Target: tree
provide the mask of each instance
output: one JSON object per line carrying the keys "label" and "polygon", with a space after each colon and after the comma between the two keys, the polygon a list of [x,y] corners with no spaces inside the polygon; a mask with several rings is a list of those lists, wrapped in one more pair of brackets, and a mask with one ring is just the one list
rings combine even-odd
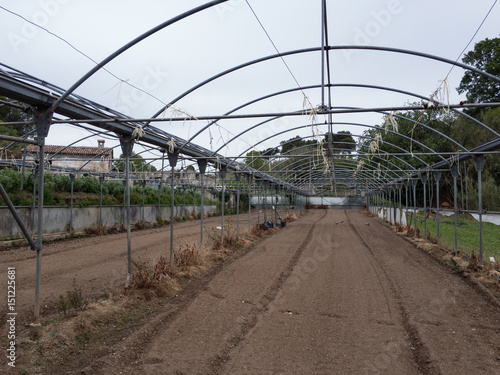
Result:
{"label": "tree", "polygon": [[[332,137],[334,152],[338,152],[344,154],[350,154],[354,151],[356,147],[356,143],[353,138],[351,133],[348,131],[340,131],[335,134],[332,134]],[[324,137],[324,141],[323,146],[325,150],[328,150],[329,132]]]}
{"label": "tree", "polygon": [[[8,103],[8,99],[0,96],[0,122],[17,122],[28,121],[32,119],[32,116],[21,109],[15,107],[8,104],[2,104],[4,103]],[[33,129],[33,125],[10,126],[6,125],[4,126],[0,126],[0,134],[16,137],[21,137],[27,132]],[[8,150],[14,154],[15,158],[20,156],[20,151],[23,147],[23,144],[17,143]],[[0,140],[0,148],[2,149],[12,143],[11,141]]]}
{"label": "tree", "polygon": [[[487,103],[500,101],[500,83],[491,80],[475,72],[466,71],[457,89],[460,94],[466,92],[467,102],[476,102]],[[462,59],[463,63],[473,66],[490,74],[495,76],[500,77],[500,38],[496,38],[490,39],[486,38],[485,40],[479,42],[475,45],[474,50],[468,52]],[[471,109],[466,112],[476,117],[480,113],[480,109]]]}
{"label": "tree", "polygon": [[255,170],[260,170],[266,162],[265,159],[260,157],[262,152],[258,151],[250,151],[250,152],[246,154],[245,164],[246,164],[252,168],[257,169]]}
{"label": "tree", "polygon": [[[130,160],[130,168],[131,172],[153,172],[157,170],[153,165],[146,163],[142,156],[134,153],[132,153]],[[120,171],[125,171],[125,158],[122,153],[119,158],[124,160],[116,162],[116,168]]]}
{"label": "tree", "polygon": [[317,145],[317,141],[315,140],[304,140],[299,136],[297,134],[297,136],[285,141],[281,141],[280,144],[282,145],[281,149],[281,153],[284,154],[292,150],[308,145]]}

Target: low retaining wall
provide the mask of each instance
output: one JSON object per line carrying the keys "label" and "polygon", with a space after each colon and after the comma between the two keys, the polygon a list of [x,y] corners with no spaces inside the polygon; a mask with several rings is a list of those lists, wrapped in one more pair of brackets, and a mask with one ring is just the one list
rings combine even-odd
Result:
{"label": "low retaining wall", "polygon": [[[407,212],[405,208],[391,207],[387,207],[369,206],[368,208],[371,213],[378,216],[379,218],[384,220],[393,224],[399,223],[406,226],[406,212],[409,215],[413,215],[414,209],[409,207]],[[482,219],[483,222],[488,222],[492,223],[496,225],[500,225],[500,215],[496,214],[483,214]],[[450,216],[454,215],[454,212],[449,210],[440,210],[439,213],[444,216]],[[479,220],[479,215],[472,212],[471,216],[477,221]],[[432,209],[428,209],[427,213],[434,212],[436,211]],[[417,212],[421,212],[424,211],[420,208],[417,208]]]}
{"label": "low retaining wall", "polygon": [[[70,218],[71,216],[70,207],[44,207],[43,230],[44,234],[63,232],[68,230],[70,226]],[[91,227],[95,227],[99,225],[99,220],[100,210],[98,206],[91,206],[82,208],[73,207],[73,221],[72,226],[75,231],[79,231]],[[155,222],[158,216],[165,220],[170,218],[170,206],[150,206],[131,206],[131,222],[132,224],[143,220],[147,222]],[[0,238],[22,237],[23,235],[12,214],[7,207],[0,207]],[[103,206],[101,212],[102,224],[107,227],[125,223],[126,208],[122,206]],[[18,207],[17,212],[27,227],[32,233],[37,231],[37,208],[34,213],[31,207]],[[191,215],[194,209],[196,214],[201,212],[200,206],[186,205],[174,206],[174,216],[180,216]],[[204,213],[214,213],[217,209],[216,205],[204,206]]]}

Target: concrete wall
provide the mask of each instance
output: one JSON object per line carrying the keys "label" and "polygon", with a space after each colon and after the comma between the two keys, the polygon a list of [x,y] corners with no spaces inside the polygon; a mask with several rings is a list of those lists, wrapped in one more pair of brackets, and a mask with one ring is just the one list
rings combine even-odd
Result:
{"label": "concrete wall", "polygon": [[[64,232],[69,228],[71,213],[69,207],[44,207],[43,232],[47,234],[52,233]],[[99,207],[93,206],[81,208],[73,208],[73,221],[72,226],[75,231],[79,231],[91,227],[95,227],[99,225]],[[155,222],[157,217],[161,216],[163,220],[170,219],[170,206],[162,206],[160,212],[158,206],[131,206],[131,223],[140,222],[144,217],[144,221]],[[22,237],[23,235],[11,213],[7,207],[0,207],[0,238]],[[120,206],[103,206],[101,211],[102,223],[105,227],[110,227],[117,224],[124,224],[126,211],[124,207]],[[31,207],[20,207],[16,210],[27,227],[32,233],[36,233],[37,229],[37,212],[35,209],[34,216]],[[196,214],[200,213],[200,207],[188,205],[184,206],[174,206],[174,216],[178,216],[191,215],[194,209]],[[211,205],[204,208],[204,213],[211,213],[216,211],[217,206]]]}

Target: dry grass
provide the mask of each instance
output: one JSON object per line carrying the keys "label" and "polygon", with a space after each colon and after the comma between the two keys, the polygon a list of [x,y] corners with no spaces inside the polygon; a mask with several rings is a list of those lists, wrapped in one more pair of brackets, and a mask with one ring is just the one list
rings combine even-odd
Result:
{"label": "dry grass", "polygon": [[213,251],[217,251],[223,249],[234,250],[238,249],[241,245],[241,240],[236,234],[235,228],[232,227],[230,222],[226,227],[223,238],[221,236],[221,230],[219,229],[213,228],[208,232],[208,236],[211,246],[210,246]]}
{"label": "dry grass", "polygon": [[288,222],[292,222],[298,220],[298,218],[295,214],[295,213],[292,212],[288,214],[285,219],[287,223]]}
{"label": "dry grass", "polygon": [[107,234],[107,232],[106,227],[105,227],[102,225],[97,225],[99,226],[87,228],[84,230],[87,236],[103,236]]}
{"label": "dry grass", "polygon": [[407,235],[411,237],[416,237],[420,238],[421,236],[420,230],[417,226],[416,233],[415,231],[415,227],[413,226],[409,226],[407,231]]}
{"label": "dry grass", "polygon": [[397,223],[396,223],[394,227],[395,227],[396,232],[402,233],[403,232],[407,231],[407,226]]}
{"label": "dry grass", "polygon": [[190,278],[206,272],[208,260],[207,254],[200,249],[197,244],[194,243],[190,245],[188,244],[180,246],[178,250],[174,252],[174,266],[173,268],[174,276],[180,278]]}
{"label": "dry grass", "polygon": [[260,225],[256,225],[251,228],[251,235],[257,238],[259,238],[263,237],[270,228],[267,226]]}
{"label": "dry grass", "polygon": [[437,237],[432,236],[432,235],[429,230],[428,228],[427,231],[426,239],[430,242],[434,244],[437,244],[438,242]]}
{"label": "dry grass", "polygon": [[472,249],[470,256],[469,264],[467,268],[472,271],[477,272],[479,272],[480,271],[479,266],[479,261],[474,251]]}
{"label": "dry grass", "polygon": [[151,266],[144,262],[140,261],[133,261],[132,263],[134,268],[132,274],[131,289],[144,289],[153,291],[158,296],[164,296],[176,291],[179,290],[179,285],[177,280],[172,276],[176,273],[165,256],[161,256],[154,266]]}

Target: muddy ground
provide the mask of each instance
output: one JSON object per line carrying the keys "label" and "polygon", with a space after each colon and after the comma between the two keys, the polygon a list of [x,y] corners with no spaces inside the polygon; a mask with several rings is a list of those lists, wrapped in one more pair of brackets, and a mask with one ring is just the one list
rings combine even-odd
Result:
{"label": "muddy ground", "polygon": [[[184,285],[183,290],[168,298],[144,300],[144,304],[151,312],[124,329],[111,331],[106,339],[92,340],[57,361],[27,365],[31,360],[20,353],[18,372],[26,367],[30,372],[84,374],[437,374],[500,374],[500,307],[465,278],[449,269],[374,219],[356,210],[312,210],[309,214],[238,252],[224,264]],[[43,316],[55,317],[58,296],[71,289],[74,281],[85,295],[99,295],[123,282],[126,274],[125,234],[52,243],[44,248],[42,287]],[[16,266],[19,317],[28,323],[33,297],[34,256],[28,248],[0,253],[0,267]],[[134,257],[155,259],[168,248],[169,230],[165,227],[133,233],[132,241]],[[199,221],[176,224],[175,241],[196,242],[199,237]],[[217,226],[221,218],[211,218],[208,226]],[[3,270],[2,281],[6,286],[6,276]]]}

